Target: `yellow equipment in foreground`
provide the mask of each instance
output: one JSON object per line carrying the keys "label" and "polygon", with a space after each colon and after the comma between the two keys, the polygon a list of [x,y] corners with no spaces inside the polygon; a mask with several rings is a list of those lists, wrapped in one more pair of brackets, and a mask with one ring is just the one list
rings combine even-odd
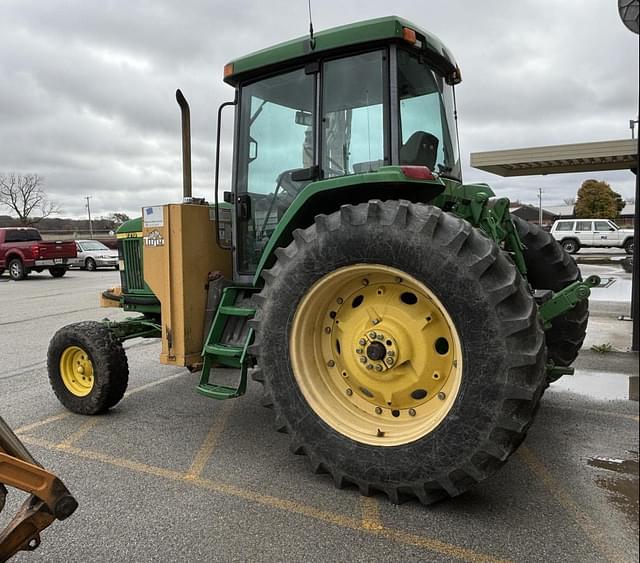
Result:
{"label": "yellow equipment in foreground", "polygon": [[49,526],[55,519],[64,520],[76,510],[78,503],[59,479],[41,467],[31,455],[19,439],[11,430],[4,420],[0,416],[0,512],[2,512],[8,492],[5,485],[27,492],[29,495],[15,516],[4,530],[0,532],[0,563],[4,562],[20,551],[32,551],[40,545],[40,532]]}

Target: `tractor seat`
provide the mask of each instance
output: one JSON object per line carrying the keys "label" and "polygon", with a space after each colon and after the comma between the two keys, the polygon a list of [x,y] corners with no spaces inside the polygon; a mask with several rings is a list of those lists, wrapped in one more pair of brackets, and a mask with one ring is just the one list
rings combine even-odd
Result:
{"label": "tractor seat", "polygon": [[415,131],[409,138],[400,148],[400,164],[409,165],[421,165],[433,170],[435,166],[439,142],[438,138],[431,134],[423,131]]}

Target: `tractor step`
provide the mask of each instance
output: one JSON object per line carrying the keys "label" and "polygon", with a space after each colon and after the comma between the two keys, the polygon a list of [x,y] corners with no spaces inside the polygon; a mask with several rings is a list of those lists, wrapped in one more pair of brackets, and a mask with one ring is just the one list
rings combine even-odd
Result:
{"label": "tractor step", "polygon": [[[198,393],[208,397],[220,400],[238,397],[245,393],[247,382],[247,373],[251,360],[247,352],[248,348],[253,341],[254,333],[253,328],[248,328],[240,342],[227,343],[222,341],[228,321],[233,318],[242,319],[243,325],[255,315],[255,309],[249,307],[236,305],[238,299],[245,295],[257,291],[251,287],[228,286],[223,290],[219,305],[204,344],[202,353],[203,359],[203,365],[201,379],[196,389]],[[234,386],[221,384],[211,381],[211,370],[214,365],[220,365],[230,368],[236,368],[240,370],[238,384]]]}

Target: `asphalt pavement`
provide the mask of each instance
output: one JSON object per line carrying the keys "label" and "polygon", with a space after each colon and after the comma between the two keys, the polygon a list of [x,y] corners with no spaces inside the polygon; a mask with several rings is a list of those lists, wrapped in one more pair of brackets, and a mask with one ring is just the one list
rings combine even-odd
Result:
{"label": "asphalt pavement", "polygon": [[[427,508],[412,501],[396,507],[380,496],[362,497],[353,489],[337,490],[326,476],[311,474],[304,457],[289,453],[287,436],[273,431],[272,412],[260,406],[260,386],[251,384],[245,397],[220,403],[203,397],[193,391],[199,374],[159,364],[159,341],[135,340],[125,343],[131,374],[126,398],[106,415],[86,418],[66,412],[50,390],[45,369],[48,341],[58,328],[76,321],[126,316],[119,310],[98,308],[98,292],[118,283],[117,271],[86,272],[74,270],[57,280],[45,273],[17,283],[0,276],[0,412],[42,464],[62,478],[81,505],[68,521],[58,522],[44,532],[42,544],[35,552],[18,555],[16,561],[76,562],[97,561],[498,561],[638,561],[638,403],[627,400],[625,388],[633,355],[620,353],[609,356],[590,350],[591,345],[612,340],[606,331],[623,327],[616,349],[623,349],[632,324],[617,320],[617,311],[625,309],[625,299],[596,299],[587,341],[575,378],[590,385],[553,384],[544,396],[539,413],[524,444],[500,472],[462,496]],[[20,499],[14,493],[0,519],[1,528]]]}

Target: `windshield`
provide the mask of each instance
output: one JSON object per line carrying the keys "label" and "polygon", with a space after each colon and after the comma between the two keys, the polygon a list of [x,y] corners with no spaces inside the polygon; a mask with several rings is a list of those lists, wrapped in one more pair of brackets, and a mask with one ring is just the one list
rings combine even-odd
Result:
{"label": "windshield", "polygon": [[433,71],[416,55],[403,50],[398,50],[398,84],[400,143],[399,151],[400,164],[425,166],[444,175],[460,178],[460,165],[455,130],[453,95],[452,86],[447,85],[443,77]]}
{"label": "windshield", "polygon": [[81,249],[84,251],[99,251],[110,250],[107,246],[102,243],[98,241],[92,241],[88,242],[84,242],[80,243]]}

